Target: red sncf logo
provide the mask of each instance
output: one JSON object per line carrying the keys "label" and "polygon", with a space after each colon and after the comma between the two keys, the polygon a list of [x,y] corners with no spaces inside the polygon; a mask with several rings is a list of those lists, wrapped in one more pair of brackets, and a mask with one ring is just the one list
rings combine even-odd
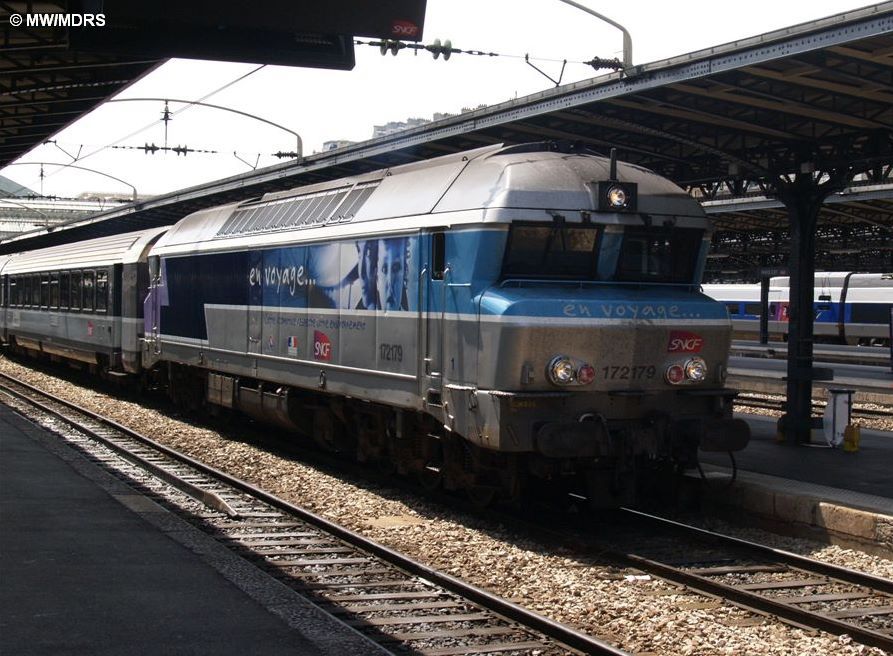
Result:
{"label": "red sncf logo", "polygon": [[399,37],[413,37],[417,35],[419,31],[419,27],[415,24],[409,21],[403,20],[396,20],[392,26],[392,35]]}
{"label": "red sncf logo", "polygon": [[699,335],[686,331],[672,331],[670,334],[667,350],[669,352],[696,353],[700,352],[703,346],[704,342],[703,338]]}
{"label": "red sncf logo", "polygon": [[332,347],[329,337],[324,333],[320,331],[314,331],[314,359],[327,361],[331,359]]}

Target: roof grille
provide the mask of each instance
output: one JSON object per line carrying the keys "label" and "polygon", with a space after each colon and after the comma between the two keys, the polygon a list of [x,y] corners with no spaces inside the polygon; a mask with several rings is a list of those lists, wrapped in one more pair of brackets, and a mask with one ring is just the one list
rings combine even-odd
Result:
{"label": "roof grille", "polygon": [[287,198],[241,208],[234,212],[216,234],[214,238],[237,237],[270,232],[316,227],[328,224],[350,222],[377,187],[380,181]]}

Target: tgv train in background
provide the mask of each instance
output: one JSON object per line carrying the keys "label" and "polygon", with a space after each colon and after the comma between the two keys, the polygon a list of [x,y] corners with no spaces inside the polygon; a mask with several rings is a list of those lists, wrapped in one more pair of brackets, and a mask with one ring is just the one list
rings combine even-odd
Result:
{"label": "tgv train in background", "polygon": [[[889,346],[891,313],[893,305],[893,273],[817,272],[815,276],[814,319],[814,333],[817,341],[840,344]],[[726,305],[734,328],[736,339],[754,339],[758,337],[761,312],[760,300],[761,286],[757,284],[707,284],[702,286],[703,292]],[[770,279],[768,312],[770,338],[774,340],[786,340],[788,331],[789,277],[774,277]]]}
{"label": "tgv train in background", "polygon": [[418,477],[424,486],[467,490],[474,500],[517,499],[525,489],[579,490],[597,505],[631,502],[641,484],[667,481],[664,474],[696,464],[698,449],[731,451],[743,448],[750,437],[746,423],[732,417],[733,391],[724,387],[732,329],[724,306],[698,290],[709,245],[709,223],[699,204],[671,182],[643,169],[551,143],[481,149],[296,189],[193,213],[173,226],[22,253],[0,263],[3,336],[14,350],[88,365],[93,372],[121,379],[146,377],[166,385],[173,399],[186,406],[240,412],[308,436],[327,448]]}

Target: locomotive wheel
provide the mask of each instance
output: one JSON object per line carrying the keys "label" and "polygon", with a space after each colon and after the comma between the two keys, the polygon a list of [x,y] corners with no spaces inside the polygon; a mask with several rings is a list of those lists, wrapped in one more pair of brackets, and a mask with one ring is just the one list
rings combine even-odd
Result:
{"label": "locomotive wheel", "polygon": [[476,508],[480,510],[484,510],[492,506],[498,495],[498,488],[494,486],[484,485],[469,483],[465,488],[466,495],[470,503]]}

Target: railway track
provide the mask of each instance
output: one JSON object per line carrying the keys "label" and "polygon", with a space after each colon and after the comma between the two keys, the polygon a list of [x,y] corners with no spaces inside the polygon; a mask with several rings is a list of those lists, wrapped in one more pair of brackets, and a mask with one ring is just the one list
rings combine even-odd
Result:
{"label": "railway track", "polygon": [[[850,636],[856,641],[893,652],[893,581],[811,559],[788,552],[624,508],[625,527],[615,533],[611,546],[601,553],[627,565],[710,596],[726,600],[742,608],[761,614],[773,616],[789,624]],[[643,546],[643,535],[647,535],[647,545]],[[624,546],[625,541],[635,546]]]}
{"label": "railway track", "polygon": [[[765,409],[783,411],[785,407],[785,400],[781,398],[772,398],[765,395],[752,395],[741,393],[735,399],[734,404],[741,407]],[[893,407],[864,407],[860,404],[854,403],[852,408],[851,415],[853,419],[866,419],[893,418]],[[814,416],[822,416],[827,405],[824,401],[812,400],[812,411]]]}
{"label": "railway track", "polygon": [[92,460],[108,468],[138,489],[146,490],[162,504],[376,642],[388,653],[446,656],[454,654],[626,654],[617,648],[440,572],[240,481],[93,413],[0,374],[0,391],[24,414],[41,419]]}

